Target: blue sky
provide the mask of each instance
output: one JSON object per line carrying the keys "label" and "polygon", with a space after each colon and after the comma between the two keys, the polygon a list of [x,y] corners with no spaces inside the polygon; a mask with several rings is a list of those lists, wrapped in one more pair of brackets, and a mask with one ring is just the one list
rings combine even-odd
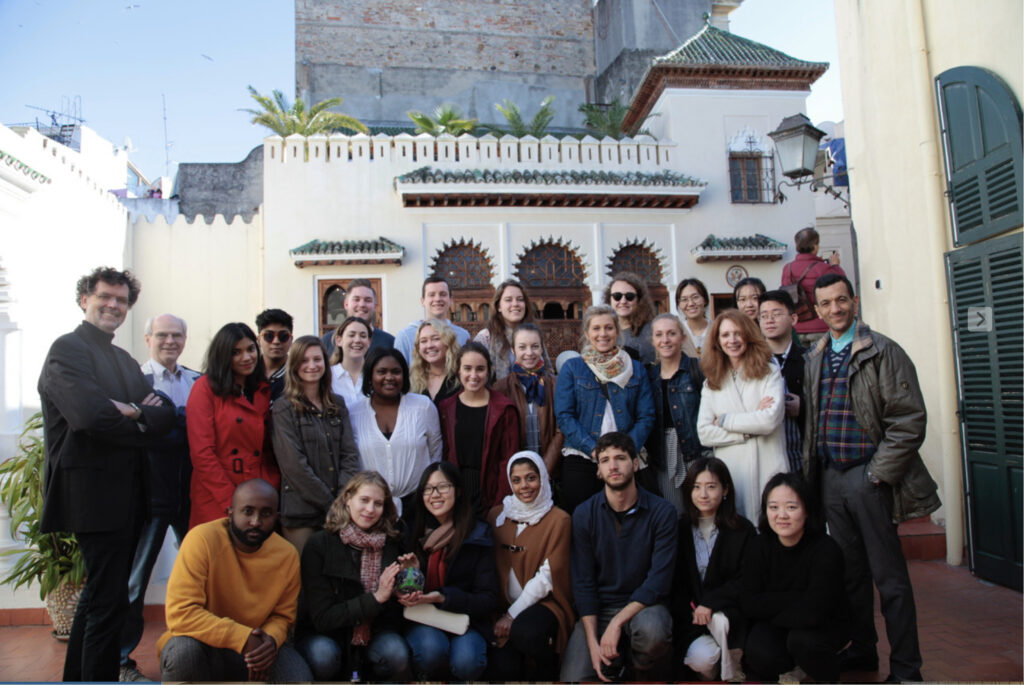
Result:
{"label": "blue sky", "polygon": [[[290,99],[294,93],[294,0],[0,0],[0,23],[5,37],[0,42],[0,62],[5,84],[0,90],[0,122],[8,125],[49,119],[47,113],[25,107],[29,105],[60,111],[80,98],[80,114],[91,128],[118,146],[130,137],[133,160],[150,179],[165,173],[164,122],[161,96],[166,97],[168,150],[172,173],[177,162],[239,162],[263,138],[264,129],[250,125],[248,115],[238,109],[253,106],[245,87],[251,84],[263,93],[280,88]],[[833,66],[815,86],[808,101],[808,113],[813,121],[842,119],[831,1],[825,0],[747,0],[731,15],[733,32],[767,44],[800,59],[831,62]],[[800,17],[796,29],[787,24]]]}

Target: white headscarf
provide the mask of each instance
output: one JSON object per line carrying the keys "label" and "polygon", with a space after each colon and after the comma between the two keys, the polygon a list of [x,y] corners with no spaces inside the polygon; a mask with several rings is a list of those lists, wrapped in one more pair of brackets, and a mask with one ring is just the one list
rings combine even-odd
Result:
{"label": "white headscarf", "polygon": [[553,506],[552,492],[547,471],[543,461],[539,454],[533,451],[520,451],[510,457],[507,464],[507,477],[511,485],[511,468],[516,461],[523,458],[529,459],[538,470],[540,483],[540,491],[534,500],[528,504],[521,501],[514,494],[503,497],[503,510],[496,518],[495,527],[499,527],[508,519],[521,523],[536,525],[548,512]]}

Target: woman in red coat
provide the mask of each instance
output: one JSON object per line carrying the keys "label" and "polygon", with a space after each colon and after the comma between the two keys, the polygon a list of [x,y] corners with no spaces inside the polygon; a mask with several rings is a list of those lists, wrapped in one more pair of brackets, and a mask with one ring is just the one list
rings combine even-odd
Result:
{"label": "woman in red coat", "polygon": [[196,380],[186,405],[186,425],[193,470],[190,489],[191,507],[189,528],[224,516],[236,484],[254,478],[261,478],[279,488],[280,474],[265,440],[270,398],[256,336],[245,323],[228,323],[216,333],[207,351],[203,376]]}
{"label": "woman in red coat", "polygon": [[462,389],[459,393],[442,401],[438,407],[443,443],[443,458],[459,467],[463,490],[470,498],[475,515],[480,518],[493,507],[500,505],[504,497],[512,493],[505,475],[508,459],[519,450],[520,435],[518,414],[513,402],[500,393],[489,389],[492,368],[488,349],[479,342],[470,341],[460,349],[456,358],[456,367]]}

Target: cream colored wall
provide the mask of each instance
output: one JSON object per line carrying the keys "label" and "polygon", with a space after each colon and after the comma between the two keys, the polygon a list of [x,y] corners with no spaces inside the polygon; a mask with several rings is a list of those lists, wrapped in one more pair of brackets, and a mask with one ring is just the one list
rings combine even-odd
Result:
{"label": "cream colored wall", "polygon": [[1002,77],[1020,100],[1024,73],[1021,57],[1021,31],[1024,24],[1024,5],[1017,0],[994,0],[981,5],[952,0],[898,0],[867,3],[856,0],[835,0],[835,9],[854,224],[858,235],[861,270],[861,308],[865,322],[899,342],[915,362],[929,413],[929,426],[922,454],[939,487],[944,505],[933,517],[946,522],[948,563],[960,563],[964,541],[963,500],[955,382],[943,253],[952,249],[933,81],[942,70],[965,65],[985,67]]}
{"label": "cream colored wall", "polygon": [[131,260],[133,267],[143,280],[143,294],[134,308],[136,333],[131,351],[140,362],[149,357],[142,332],[147,318],[169,312],[186,320],[189,335],[180,362],[199,371],[208,344],[218,329],[227,322],[242,321],[254,328],[256,315],[263,309],[262,286],[262,221],[258,212],[249,224],[236,215],[231,222],[217,214],[209,225],[201,216],[191,223],[180,214],[169,223],[163,216],[156,216],[151,222],[142,216],[136,217],[132,227],[133,242]]}

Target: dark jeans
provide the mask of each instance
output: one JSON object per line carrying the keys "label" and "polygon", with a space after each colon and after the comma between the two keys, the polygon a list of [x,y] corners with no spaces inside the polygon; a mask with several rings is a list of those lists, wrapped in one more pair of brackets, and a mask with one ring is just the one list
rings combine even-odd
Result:
{"label": "dark jeans", "polygon": [[166,516],[157,515],[152,517],[143,524],[133,558],[129,581],[129,609],[120,643],[120,662],[123,666],[128,663],[131,652],[137,647],[142,636],[144,628],[143,612],[146,592],[155,563],[159,555],[168,527],[173,530],[179,546],[187,531],[187,520],[174,520]]}
{"label": "dark jeans", "polygon": [[511,626],[508,640],[502,648],[491,646],[488,661],[491,682],[550,682],[558,678],[557,661],[554,642],[557,637],[558,629],[557,619],[549,609],[537,603],[522,611],[514,620]]}
{"label": "dark jeans", "polygon": [[561,507],[571,515],[574,509],[602,489],[603,484],[597,476],[596,463],[575,455],[568,455],[562,458],[561,480],[562,496]]}
{"label": "dark jeans", "polygon": [[780,674],[799,666],[816,682],[838,682],[840,674],[838,652],[846,641],[846,632],[836,627],[828,629],[813,628],[805,629],[791,629],[775,626],[766,621],[759,621],[753,625],[749,632],[744,651],[744,661],[747,679],[757,682],[776,682]]}
{"label": "dark jeans", "polygon": [[119,644],[129,609],[128,589],[133,553],[136,546],[138,527],[132,516],[125,527],[117,531],[76,534],[84,560],[87,580],[79,598],[67,647],[63,675],[63,681],[117,681],[119,674]]}
{"label": "dark jeans", "polygon": [[891,487],[884,483],[874,486],[866,476],[867,464],[841,471],[825,468],[822,477],[822,494],[829,532],[842,549],[846,564],[846,586],[850,601],[852,650],[858,653],[875,653],[877,638],[874,622],[872,579],[877,587],[891,650],[889,673],[904,680],[920,680],[921,657],[916,622],[916,611],[910,579],[895,525],[892,521],[893,495]]}
{"label": "dark jeans", "polygon": [[[248,681],[248,670],[240,653],[230,649],[213,647],[190,637],[174,636],[166,643],[160,653],[161,680],[179,682]],[[276,658],[269,671],[269,682],[311,682],[313,677],[307,664],[295,648],[286,642],[278,649]]]}

